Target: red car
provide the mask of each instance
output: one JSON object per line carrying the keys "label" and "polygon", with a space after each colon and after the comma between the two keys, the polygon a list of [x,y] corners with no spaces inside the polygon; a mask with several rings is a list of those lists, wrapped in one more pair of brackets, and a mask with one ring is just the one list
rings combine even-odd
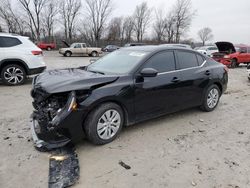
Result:
{"label": "red car", "polygon": [[47,50],[49,51],[56,48],[56,44],[54,43],[50,43],[38,42],[37,45],[40,49]]}
{"label": "red car", "polygon": [[250,62],[250,47],[248,46],[242,45],[238,45],[234,46],[232,43],[226,42],[218,42],[214,44],[216,44],[219,50],[220,51],[212,54],[212,58],[219,62],[223,64],[231,67],[234,68],[238,66],[242,63],[247,64],[249,64]]}

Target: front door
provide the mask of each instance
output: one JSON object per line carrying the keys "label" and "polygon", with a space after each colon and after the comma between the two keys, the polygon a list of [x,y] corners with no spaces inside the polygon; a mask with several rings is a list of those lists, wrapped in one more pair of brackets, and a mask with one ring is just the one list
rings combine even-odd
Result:
{"label": "front door", "polygon": [[140,70],[144,68],[153,68],[158,71],[158,75],[155,77],[144,77],[144,78],[139,75],[135,78],[135,98],[134,102],[135,106],[136,120],[146,119],[150,118],[169,112],[175,111],[177,107],[176,105],[180,94],[181,93],[178,86],[180,80],[179,79],[180,76],[178,72],[175,71],[176,67],[174,53],[173,51],[164,51],[158,53],[154,55],[142,66]]}

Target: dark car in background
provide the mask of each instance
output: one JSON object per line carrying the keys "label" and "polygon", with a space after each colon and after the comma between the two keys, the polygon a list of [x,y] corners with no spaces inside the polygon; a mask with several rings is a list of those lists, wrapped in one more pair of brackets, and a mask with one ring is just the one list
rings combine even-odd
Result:
{"label": "dark car in background", "polygon": [[106,47],[102,48],[102,51],[105,52],[112,52],[120,48],[119,46],[113,45],[107,45]]}
{"label": "dark car in background", "polygon": [[128,43],[123,46],[125,47],[138,46],[145,46],[147,44],[143,43]]}
{"label": "dark car in background", "polygon": [[36,147],[50,149],[63,146],[71,141],[76,142],[80,140],[85,136],[94,144],[105,144],[114,140],[123,127],[188,108],[195,107],[199,107],[203,110],[208,112],[214,110],[218,104],[221,96],[227,87],[228,78],[227,67],[195,51],[187,49],[174,47],[146,46],[141,47],[123,48],[107,55],[86,67],[56,70],[50,70],[39,75],[34,78],[31,94],[33,98],[34,111],[32,116],[31,125],[31,130]]}

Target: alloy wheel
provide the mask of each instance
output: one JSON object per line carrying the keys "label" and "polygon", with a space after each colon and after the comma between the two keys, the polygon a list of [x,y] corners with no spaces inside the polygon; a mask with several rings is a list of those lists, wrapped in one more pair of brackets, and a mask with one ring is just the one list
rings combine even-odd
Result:
{"label": "alloy wheel", "polygon": [[103,113],[103,115],[99,118],[97,126],[97,133],[100,138],[104,140],[106,140],[110,139],[115,136],[119,129],[121,125],[121,116],[118,111],[117,111],[113,109],[111,110],[107,110],[107,111]]}
{"label": "alloy wheel", "polygon": [[24,78],[24,74],[22,70],[16,67],[10,67],[6,69],[4,73],[4,79],[9,83],[12,85],[14,85],[18,84],[22,82]]}
{"label": "alloy wheel", "polygon": [[213,109],[217,104],[219,100],[219,92],[216,88],[212,88],[209,93],[207,99],[207,106],[211,109]]}

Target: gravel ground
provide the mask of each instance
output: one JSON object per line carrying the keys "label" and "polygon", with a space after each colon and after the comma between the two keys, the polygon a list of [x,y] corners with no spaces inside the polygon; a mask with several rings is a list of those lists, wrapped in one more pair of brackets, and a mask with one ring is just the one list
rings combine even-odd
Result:
{"label": "gravel ground", "polygon": [[[214,188],[241,188],[250,187],[250,133],[249,119],[250,105],[246,102],[250,102],[250,83],[247,79],[246,68],[242,66],[236,69],[230,69],[228,90],[222,97],[217,109],[209,113],[202,112],[196,108],[180,112],[125,128],[117,139],[108,145],[100,146],[95,146],[84,140],[76,146],[81,169],[79,182],[73,187],[108,187],[117,187],[121,188],[134,187],[165,187],[186,188],[191,187]],[[17,187],[24,188],[30,188],[47,187],[49,160],[49,153],[41,153],[35,150],[32,142],[28,122],[32,109],[30,93],[31,85],[31,78],[24,86],[7,87],[0,84],[0,160],[0,187],[7,188]],[[88,64],[90,57],[74,57],[66,58],[61,56],[56,52],[45,52],[45,60],[49,69],[68,67],[76,67]],[[132,168],[126,169],[119,164],[120,160]]]}

